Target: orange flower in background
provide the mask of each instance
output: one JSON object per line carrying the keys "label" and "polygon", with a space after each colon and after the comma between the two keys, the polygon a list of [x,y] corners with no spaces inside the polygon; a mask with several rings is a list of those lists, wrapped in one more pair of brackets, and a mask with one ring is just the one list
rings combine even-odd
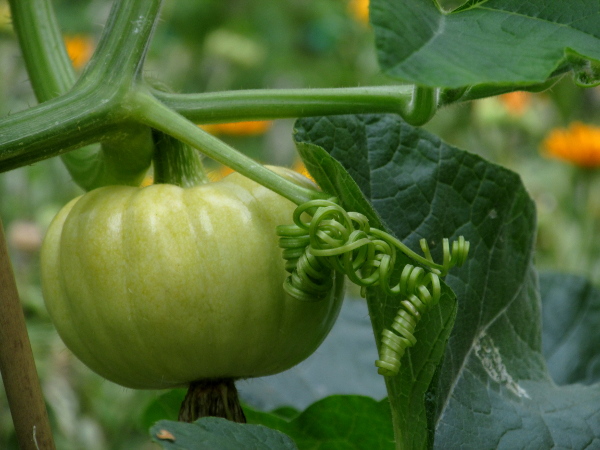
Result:
{"label": "orange flower in background", "polygon": [[213,182],[218,181],[222,179],[228,175],[234,172],[234,170],[227,166],[223,165],[216,169],[209,172],[208,175],[209,180]]}
{"label": "orange flower in background", "polygon": [[369,24],[369,0],[350,0],[348,6],[348,10],[353,17],[359,22],[365,24]]}
{"label": "orange flower in background", "polygon": [[64,36],[64,39],[68,55],[76,69],[82,69],[91,57],[95,48],[95,43],[90,37],[83,35]]}
{"label": "orange flower in background", "polygon": [[509,113],[516,116],[519,116],[523,114],[529,106],[531,102],[531,94],[528,92],[520,91],[516,91],[505,94],[498,96],[501,102]]}
{"label": "orange flower in background", "polygon": [[[217,181],[223,178],[233,172],[235,171],[227,166],[221,166],[216,169],[209,172],[208,176],[211,182]],[[297,160],[294,164],[291,169],[295,171],[314,181],[312,177],[309,173],[301,160]]]}
{"label": "orange flower in background", "polygon": [[568,129],[553,129],[543,143],[544,154],[551,157],[567,161],[583,168],[596,168],[600,167],[600,127],[592,126],[577,122],[573,122]]}
{"label": "orange flower in background", "polygon": [[272,125],[272,121],[246,121],[242,122],[227,123],[215,124],[208,124],[200,126],[202,129],[214,135],[246,136],[250,136],[264,134]]}

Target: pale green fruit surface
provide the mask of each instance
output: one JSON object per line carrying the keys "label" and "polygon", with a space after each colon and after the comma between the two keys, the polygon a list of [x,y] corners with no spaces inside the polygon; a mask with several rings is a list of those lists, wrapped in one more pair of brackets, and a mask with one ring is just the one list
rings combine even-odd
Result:
{"label": "pale green fruit surface", "polygon": [[221,181],[187,189],[165,184],[139,188],[116,186],[99,188],[73,200],[62,209],[51,224],[42,248],[42,283],[45,302],[53,322],[67,347],[90,368],[107,379],[127,387],[157,389],[184,385],[200,379],[257,377],[277,373],[290,368],[312,354],[329,332],[338,314],[343,294],[343,277],[337,277],[330,299],[313,303],[299,301],[285,294],[283,283],[287,275],[276,235],[276,225],[292,223],[293,203],[239,174],[232,174]]}

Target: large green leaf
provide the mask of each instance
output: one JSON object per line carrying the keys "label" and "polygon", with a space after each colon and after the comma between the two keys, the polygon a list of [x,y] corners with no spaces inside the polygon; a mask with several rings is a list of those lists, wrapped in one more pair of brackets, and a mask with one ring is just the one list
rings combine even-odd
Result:
{"label": "large green leaf", "polygon": [[554,381],[560,385],[576,383],[591,384],[600,381],[600,308],[600,290],[582,277],[552,272],[540,273],[540,292],[542,300],[543,326],[543,349],[550,373]]}
{"label": "large green leaf", "polygon": [[249,423],[258,423],[283,432],[292,438],[301,450],[319,449],[340,450],[364,449],[375,450],[390,450],[394,448],[394,438],[391,422],[390,410],[387,400],[378,402],[368,397],[347,395],[349,396],[330,396],[311,405],[303,412],[291,418],[282,417],[281,414],[265,413],[245,408],[246,415]]}
{"label": "large green leaf", "polygon": [[163,420],[156,423],[150,430],[153,441],[159,444],[165,450],[237,450],[241,449],[256,450],[293,450],[298,448],[291,439],[280,432],[260,425],[238,424],[221,418],[207,417],[192,423],[186,423]]}
{"label": "large green leaf", "polygon": [[555,72],[570,68],[575,71],[580,82],[595,85],[600,79],[600,11],[597,0],[562,1],[558,0],[473,0],[451,13],[442,12],[434,0],[371,0],[371,20],[375,31],[380,65],[389,75],[413,83],[435,87],[461,87],[480,84],[527,84],[543,82]]}
{"label": "large green leaf", "polygon": [[[159,415],[172,420],[162,420],[153,425],[150,430],[153,440],[166,449],[234,449],[243,448],[272,449],[297,448],[291,445],[291,437],[300,450],[321,449],[353,449],[390,450],[394,448],[394,438],[390,410],[387,400],[376,401],[368,397],[353,395],[328,397],[314,403],[303,412],[299,412],[292,408],[282,408],[269,412],[261,412],[246,406],[244,409],[249,425],[232,423],[219,419],[202,419],[193,424],[183,424],[172,421],[177,417],[176,411],[180,404],[180,391],[170,391],[157,402],[163,408]],[[152,403],[149,408],[153,410],[157,407]],[[174,439],[170,436],[162,431],[168,431]]]}
{"label": "large green leaf", "polygon": [[[296,140],[322,147],[339,161],[352,175],[365,196],[373,205],[385,225],[414,249],[419,238],[426,237],[439,258],[441,237],[463,235],[471,241],[471,254],[464,267],[452,270],[446,280],[458,298],[458,313],[441,368],[429,390],[420,400],[426,403],[430,423],[435,430],[435,448],[462,448],[590,448],[600,444],[600,386],[556,386],[549,376],[542,354],[540,308],[537,275],[532,263],[535,228],[535,212],[533,203],[516,174],[473,155],[447,145],[431,134],[403,123],[397,116],[366,115],[303,119],[298,122]],[[390,402],[394,405],[393,396],[408,396],[410,386],[398,386],[398,391],[390,390]],[[421,441],[412,443],[411,448],[423,448],[432,442]],[[376,311],[370,311],[373,322],[381,320]]]}
{"label": "large green leaf", "polygon": [[[385,378],[391,405],[395,413],[393,417],[397,441],[402,443],[402,448],[411,448],[429,440],[428,435],[433,432],[433,424],[423,401],[445,350],[445,346],[453,326],[456,313],[456,297],[443,283],[441,301],[420,321],[414,334],[420,344],[407,350],[405,361],[397,376]],[[347,152],[346,158],[354,161],[348,166],[353,173],[349,173],[318,144],[325,137],[324,145],[332,142],[329,136],[335,136],[343,148],[364,148],[368,146],[365,136],[360,134],[360,127],[354,128],[347,133],[337,134],[327,118],[311,127],[310,133],[307,129],[297,129],[297,147],[307,168],[320,186],[326,191],[336,195],[343,206],[349,211],[360,212],[368,217],[372,227],[385,228],[379,216],[369,203],[352,177],[361,180],[363,175],[369,175],[368,155],[360,151]],[[369,311],[375,336],[380,336],[383,330],[391,326],[404,298],[387,294],[376,288],[370,288],[367,297]],[[415,263],[400,253],[396,263],[398,271],[408,263]],[[315,140],[311,139],[310,135],[315,135]]]}
{"label": "large green leaf", "polygon": [[160,420],[177,420],[180,408],[188,389],[179,388],[166,391],[160,395],[152,399],[144,408],[139,421],[141,429],[148,429],[155,423]]}

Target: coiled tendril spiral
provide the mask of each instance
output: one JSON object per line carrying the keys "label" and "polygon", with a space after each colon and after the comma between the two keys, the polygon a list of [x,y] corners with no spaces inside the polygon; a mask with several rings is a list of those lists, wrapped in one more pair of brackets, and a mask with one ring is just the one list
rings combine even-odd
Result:
{"label": "coiled tendril spiral", "polygon": [[[368,218],[359,213],[345,211],[333,198],[329,200],[312,200],[297,207],[293,216],[294,224],[278,226],[277,231],[289,275],[284,284],[285,291],[300,301],[320,301],[327,297],[333,286],[333,271],[346,275],[350,280],[361,287],[363,296],[367,287],[378,286],[387,294],[399,295],[404,298],[390,328],[383,331],[380,349],[380,359],[375,362],[379,373],[385,376],[393,376],[399,372],[401,359],[406,349],[416,343],[414,332],[419,319],[432,306],[438,303],[441,294],[440,279],[455,265],[461,266],[465,261],[469,250],[469,243],[462,235],[451,246],[447,238],[443,240],[443,264],[436,264],[433,260],[426,239],[419,241],[424,256],[418,255],[397,239],[383,231],[369,226]],[[406,264],[396,285],[390,284],[398,250],[427,268]],[[312,216],[312,220],[304,221],[302,217],[305,212]]]}

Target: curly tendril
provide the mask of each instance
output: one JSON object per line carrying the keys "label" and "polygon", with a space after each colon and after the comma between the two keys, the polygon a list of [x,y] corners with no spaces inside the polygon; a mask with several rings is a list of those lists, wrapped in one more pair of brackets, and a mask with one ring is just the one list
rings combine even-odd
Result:
{"label": "curly tendril", "polygon": [[[312,200],[297,207],[293,215],[294,224],[278,226],[277,231],[286,264],[285,268],[290,274],[283,285],[287,293],[300,301],[315,302],[327,298],[333,287],[333,271],[343,274],[362,289],[363,297],[366,288],[376,286],[389,295],[397,295],[404,298],[390,328],[383,331],[380,349],[380,359],[375,362],[379,373],[385,376],[393,376],[399,372],[401,359],[407,348],[416,344],[415,328],[422,315],[438,302],[441,296],[440,277],[445,276],[450,268],[462,265],[466,260],[470,244],[461,236],[450,245],[448,238],[442,241],[443,264],[436,264],[433,260],[426,240],[421,238],[420,245],[424,256],[418,255],[397,239],[382,230],[371,228],[367,218],[358,212],[346,212],[333,198],[328,200]],[[426,268],[406,263],[396,284],[391,282],[398,250]],[[303,217],[313,216],[310,220],[304,220]]]}

